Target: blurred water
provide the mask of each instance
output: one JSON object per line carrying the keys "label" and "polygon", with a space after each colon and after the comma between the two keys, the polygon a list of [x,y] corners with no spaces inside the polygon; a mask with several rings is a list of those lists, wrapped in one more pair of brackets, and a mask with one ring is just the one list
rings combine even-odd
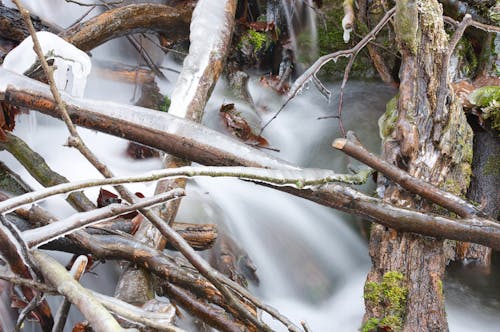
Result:
{"label": "blurred water", "polygon": [[[250,183],[231,179],[206,179],[189,180],[187,191],[177,219],[192,222],[216,222],[228,230],[256,263],[261,283],[259,287],[252,286],[254,292],[298,323],[304,319],[314,331],[356,331],[359,327],[363,312],[362,295],[364,280],[370,264],[365,243],[359,236],[348,216],[308,201]],[[279,117],[262,134],[278,152],[269,152],[300,166],[327,168],[346,173],[346,164],[354,162],[330,147],[331,142],[340,135],[337,119],[317,120],[318,117],[335,114],[337,106],[338,83],[328,86],[335,92],[331,105],[314,89],[306,90],[289,104]],[[479,277],[477,273],[468,273],[461,268],[455,268],[444,283],[450,331],[498,331],[499,290],[494,281],[498,273]],[[29,142],[32,148],[41,154],[52,168],[72,180],[97,177],[98,173],[75,151],[63,146],[68,135],[62,123],[38,114],[37,128],[29,118],[22,115],[15,133]],[[344,99],[343,121],[345,127],[356,131],[365,145],[376,154],[379,150],[377,120],[384,110],[386,101],[394,95],[395,91],[380,84],[349,81]],[[233,102],[251,117],[255,125],[270,118],[284,100],[258,85],[258,78],[251,78],[250,90],[257,105],[268,109],[257,114],[227,93],[225,82],[219,82],[206,108],[205,125],[220,131],[225,131],[218,113],[221,104]],[[137,173],[161,167],[160,160],[132,161],[126,157],[124,151],[127,143],[123,140],[89,130],[79,129],[84,139],[95,153],[118,175]],[[126,84],[102,80],[91,75],[85,97],[129,103],[135,87]],[[86,277],[86,285],[112,295],[117,272],[115,267],[107,263],[108,269]],[[73,212],[59,197],[41,204],[58,216],[64,216]],[[14,159],[4,152],[0,152],[0,158],[16,171],[35,188],[40,187]],[[26,1],[33,6],[42,6],[47,19],[59,20],[61,13],[50,10],[56,2]],[[116,46],[121,48],[124,43],[116,41],[102,46],[93,53],[95,58],[109,58]],[[130,189],[150,194],[154,189],[154,185],[135,185]],[[172,83],[162,83],[161,90],[169,95],[174,87]],[[91,198],[97,198],[96,189],[86,191]],[[170,82],[175,82],[176,76],[169,72]],[[373,183],[362,188],[369,191],[373,189]],[[73,315],[70,324],[78,321],[79,317]],[[168,66],[179,66],[166,59]],[[284,330],[280,325],[272,323],[278,330]],[[81,14],[71,11],[74,18]],[[119,52],[122,59],[127,57]]]}

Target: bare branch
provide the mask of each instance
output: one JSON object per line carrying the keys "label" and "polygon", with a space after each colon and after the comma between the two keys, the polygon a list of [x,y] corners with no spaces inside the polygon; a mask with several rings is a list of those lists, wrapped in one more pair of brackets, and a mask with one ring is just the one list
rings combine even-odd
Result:
{"label": "bare branch", "polygon": [[69,274],[67,270],[54,259],[38,250],[35,250],[31,252],[34,261],[41,271],[47,281],[56,286],[57,290],[79,309],[92,326],[95,331],[124,331],[109,312],[98,302],[88,290],[83,287]]}
{"label": "bare branch", "polygon": [[84,3],[79,1],[73,0],[64,0],[68,3],[72,3],[81,6],[93,7],[100,6],[104,6],[121,4],[124,1],[122,0],[113,1],[107,2],[102,1],[104,2],[102,4],[92,3]]}
{"label": "bare branch", "polygon": [[353,132],[348,132],[347,139],[337,139],[333,142],[332,146],[337,149],[358,160],[380,172],[406,189],[423,197],[458,214],[462,217],[484,216],[484,214],[471,204],[457,196],[442,190],[420,179],[414,177],[402,170],[376,156],[365,149],[357,139]]}

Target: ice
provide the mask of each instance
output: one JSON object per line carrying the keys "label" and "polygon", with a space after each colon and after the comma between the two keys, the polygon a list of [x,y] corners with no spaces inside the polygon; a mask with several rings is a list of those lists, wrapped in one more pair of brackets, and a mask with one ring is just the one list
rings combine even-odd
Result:
{"label": "ice", "polygon": [[214,53],[221,49],[226,34],[222,33],[228,29],[225,17],[226,13],[226,1],[199,0],[193,12],[190,28],[190,44],[188,56],[185,58],[183,68],[177,82],[171,97],[172,102],[168,113],[181,117],[185,117],[191,103],[196,95],[205,72],[210,65],[210,62],[216,60]]}
{"label": "ice", "polygon": [[[52,33],[40,30],[37,34],[42,50],[47,59],[54,59],[54,78],[58,89],[63,90],[78,98],[83,97],[88,76],[91,69],[91,62],[88,55],[63,39]],[[4,60],[3,67],[20,74],[24,74],[27,70],[32,69],[37,60],[37,56],[33,49],[33,42],[31,36],[22,41],[18,46],[8,53]]]}

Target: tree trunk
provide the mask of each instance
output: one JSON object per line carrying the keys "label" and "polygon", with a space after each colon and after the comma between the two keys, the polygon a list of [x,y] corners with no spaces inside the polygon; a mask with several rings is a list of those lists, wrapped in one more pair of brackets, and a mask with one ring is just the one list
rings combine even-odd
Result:
{"label": "tree trunk", "polygon": [[[472,148],[472,132],[467,123],[460,104],[452,91],[448,90],[447,63],[448,42],[443,26],[441,7],[436,0],[398,0],[396,6],[395,27],[398,46],[402,57],[400,76],[401,81],[395,119],[391,124],[387,113],[384,131],[383,154],[386,160],[417,177],[456,194],[464,194],[469,183]],[[366,307],[364,331],[375,331],[377,327],[392,331],[447,331],[442,283],[446,259],[444,251],[443,241],[414,234],[403,233],[378,225],[372,228],[369,250],[373,265],[365,286],[365,301]],[[400,206],[438,212],[436,207],[404,190],[387,179],[381,178],[379,182],[379,191],[386,201]]]}

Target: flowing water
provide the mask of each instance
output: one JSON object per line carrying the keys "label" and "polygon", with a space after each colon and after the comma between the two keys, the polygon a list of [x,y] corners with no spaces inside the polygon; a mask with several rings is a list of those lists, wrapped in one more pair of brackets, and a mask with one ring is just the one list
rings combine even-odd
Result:
{"label": "flowing water", "polygon": [[[215,222],[228,231],[247,252],[258,268],[260,286],[251,285],[252,291],[298,323],[304,319],[313,331],[356,331],[359,327],[363,312],[362,286],[370,265],[366,244],[359,235],[355,218],[290,195],[250,183],[231,179],[198,178],[190,181],[178,215],[179,220],[204,223]],[[306,90],[289,104],[284,112],[264,131],[263,135],[278,152],[269,152],[300,166],[327,168],[346,173],[347,164],[353,162],[330,147],[331,141],[340,135],[337,120],[316,120],[322,116],[336,113],[338,84],[331,84],[334,97],[329,105],[315,89]],[[494,281],[499,272],[494,266],[490,276],[456,266],[451,268],[445,283],[448,317],[451,331],[498,331],[500,320],[494,313],[500,308],[500,293]],[[97,172],[75,151],[63,146],[68,135],[65,128],[59,121],[37,114],[38,126],[33,126],[30,116],[22,115],[15,132],[43,156],[53,169],[73,180],[99,176]],[[344,126],[358,133],[363,143],[373,152],[378,152],[380,144],[378,137],[377,119],[382,114],[386,103],[396,92],[392,89],[376,83],[349,82],[344,99]],[[89,146],[118,175],[137,173],[161,167],[160,160],[132,161],[124,154],[127,142],[121,139],[83,129],[78,129]],[[103,80],[91,74],[85,97],[129,103],[134,91],[134,86]],[[225,132],[218,113],[221,104],[234,101],[227,92],[225,81],[220,81],[217,86],[206,108],[204,122],[208,127]],[[250,80],[250,91],[257,105],[266,106],[269,112],[252,114],[255,119],[267,120],[282,102],[280,97],[260,86],[257,77]],[[106,272],[85,276],[84,284],[106,294],[113,294],[113,285],[119,271],[109,265]],[[16,171],[35,188],[40,187],[13,158],[1,151],[0,158]],[[73,212],[59,199],[49,200],[41,204],[58,216],[64,216]],[[95,58],[108,58],[119,41],[101,47],[93,53]],[[152,194],[155,185],[133,185],[132,190]],[[58,21],[59,15],[43,6],[49,20]],[[161,87],[164,93],[171,93],[174,83],[162,83]],[[168,72],[169,82],[175,82],[177,76],[172,72]],[[87,194],[94,199],[97,195],[96,190],[88,190]],[[373,191],[373,183],[362,188],[367,191]],[[42,1],[32,1],[33,11]],[[269,322],[280,331],[285,329],[273,322]],[[170,66],[180,66],[169,60],[164,61]],[[74,323],[80,319],[74,315],[69,323]],[[71,15],[79,16],[76,11]]]}

